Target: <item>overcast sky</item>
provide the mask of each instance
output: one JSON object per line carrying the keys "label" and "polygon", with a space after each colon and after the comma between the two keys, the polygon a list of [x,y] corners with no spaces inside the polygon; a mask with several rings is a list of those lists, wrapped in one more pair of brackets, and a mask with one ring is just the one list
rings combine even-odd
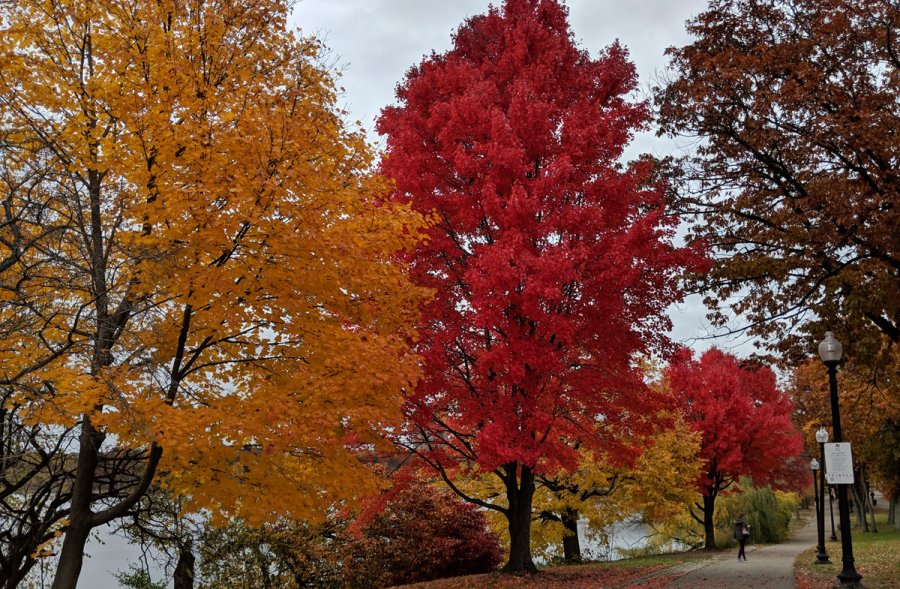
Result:
{"label": "overcast sky", "polygon": [[[340,85],[345,88],[344,103],[355,120],[360,120],[369,132],[380,110],[394,101],[394,90],[410,67],[418,63],[433,50],[439,53],[451,48],[451,36],[467,17],[485,13],[489,3],[485,0],[298,0],[290,22],[307,34],[313,34],[323,39],[344,73]],[[642,90],[647,90],[658,72],[664,69],[666,62],[664,51],[669,46],[685,44],[689,39],[684,26],[686,20],[700,12],[707,5],[705,0],[567,0],[571,25],[577,43],[593,56],[618,39],[628,50],[637,68]],[[659,150],[650,137],[642,137],[634,153]]]}
{"label": "overcast sky", "polygon": [[[488,0],[299,0],[289,22],[306,34],[315,34],[324,39],[335,62],[344,72],[339,84],[345,89],[342,104],[367,130],[372,141],[378,140],[373,131],[375,118],[383,107],[393,102],[395,88],[409,68],[433,51],[441,53],[450,47],[452,34],[467,17],[486,12]],[[638,71],[641,91],[647,94],[656,77],[666,66],[665,48],[685,44],[689,40],[684,27],[685,21],[700,12],[707,5],[705,0],[568,0],[571,27],[578,45],[593,55],[616,40],[628,49]],[[106,546],[93,541],[87,548],[92,557],[86,560],[79,585],[91,589],[115,589],[119,587],[110,572],[127,570],[129,561],[136,561],[139,552],[109,538]],[[670,312],[674,323],[673,339],[703,350],[713,344],[745,354],[753,350],[739,340],[696,340],[708,334],[703,308],[696,299]],[[644,152],[662,155],[673,153],[678,147],[647,132],[638,136],[626,155],[629,159]]]}

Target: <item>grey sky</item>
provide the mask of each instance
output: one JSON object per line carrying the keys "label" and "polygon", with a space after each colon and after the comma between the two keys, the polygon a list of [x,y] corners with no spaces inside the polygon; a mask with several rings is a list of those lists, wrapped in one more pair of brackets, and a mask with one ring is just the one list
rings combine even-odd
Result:
{"label": "grey sky", "polygon": [[[299,0],[289,22],[307,34],[314,34],[324,39],[343,71],[341,84],[345,89],[344,103],[354,117],[371,131],[379,110],[393,101],[395,87],[410,67],[432,51],[441,52],[450,48],[452,34],[467,17],[486,12],[487,0]],[[670,46],[683,44],[689,39],[683,23],[706,7],[706,0],[568,0],[570,22],[576,41],[593,55],[617,39],[628,49],[637,67],[642,89],[647,89],[657,73],[665,68],[664,50]],[[639,151],[657,151],[657,142],[642,137]]]}

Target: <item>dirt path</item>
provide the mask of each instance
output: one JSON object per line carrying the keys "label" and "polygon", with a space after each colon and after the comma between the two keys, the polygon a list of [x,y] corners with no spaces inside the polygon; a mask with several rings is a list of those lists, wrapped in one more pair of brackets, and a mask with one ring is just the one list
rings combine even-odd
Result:
{"label": "dirt path", "polygon": [[790,539],[780,544],[761,546],[748,546],[746,550],[747,562],[738,562],[736,558],[737,549],[702,561],[689,563],[660,572],[666,575],[679,574],[678,578],[665,585],[665,589],[730,589],[738,587],[776,589],[796,589],[793,568],[794,560],[798,554],[816,544],[816,528],[814,519],[808,512],[807,517],[809,523],[796,531]]}

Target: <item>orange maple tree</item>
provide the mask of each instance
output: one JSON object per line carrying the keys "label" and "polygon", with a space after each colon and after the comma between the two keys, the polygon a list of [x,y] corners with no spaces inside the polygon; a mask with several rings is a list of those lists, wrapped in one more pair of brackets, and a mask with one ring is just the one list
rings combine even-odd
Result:
{"label": "orange maple tree", "polygon": [[[830,329],[848,334],[843,342],[859,358],[868,357],[872,363],[890,363],[884,342],[900,343],[900,256],[895,228],[900,224],[900,176],[898,172],[900,113],[900,4],[885,0],[718,0],[687,25],[695,40],[686,46],[668,50],[672,60],[671,78],[656,98],[664,134],[700,138],[695,156],[684,162],[681,191],[683,209],[699,217],[693,236],[709,243],[720,258],[711,273],[698,278],[715,312],[727,307],[747,319],[751,333],[772,337],[773,346],[789,353],[788,360],[803,361],[811,340]],[[716,314],[723,326],[728,319],[726,312]]]}
{"label": "orange maple tree", "polygon": [[[864,479],[871,481],[887,495],[895,497],[900,493],[900,448],[898,432],[900,423],[900,352],[894,347],[893,362],[883,369],[874,372],[863,363],[855,363],[852,358],[845,359],[837,373],[838,397],[843,440],[852,444],[854,467],[858,470],[857,485]],[[789,390],[796,407],[796,419],[805,432],[806,451],[817,457],[821,451],[813,435],[821,427],[831,430],[832,417],[827,371],[818,358],[812,358],[793,369],[790,375]]]}
{"label": "orange maple tree", "polygon": [[0,136],[3,142],[3,201],[7,205],[0,243],[0,374],[14,393],[6,399],[28,422],[54,433],[59,426],[77,427],[67,501],[54,512],[65,530],[54,588],[75,587],[90,530],[127,513],[154,481],[185,497],[188,507],[260,522],[275,513],[312,520],[335,503],[376,484],[347,447],[376,443],[380,430],[399,415],[400,391],[413,385],[419,370],[409,349],[410,327],[424,291],[410,286],[396,253],[413,245],[422,219],[406,207],[384,202],[385,181],[368,172],[372,153],[361,134],[347,127],[336,104],[333,77],[318,59],[321,44],[286,30],[287,3],[279,0],[204,2],[191,0],[42,2],[25,0],[4,4],[0,18]]}

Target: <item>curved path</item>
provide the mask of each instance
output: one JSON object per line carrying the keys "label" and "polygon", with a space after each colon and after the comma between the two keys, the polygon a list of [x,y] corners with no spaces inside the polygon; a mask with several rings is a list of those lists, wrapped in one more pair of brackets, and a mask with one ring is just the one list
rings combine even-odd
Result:
{"label": "curved path", "polygon": [[661,575],[681,574],[677,578],[665,585],[665,589],[729,589],[741,587],[775,589],[796,589],[794,574],[794,561],[798,554],[816,545],[816,532],[815,519],[807,514],[809,521],[806,525],[795,531],[791,538],[780,544],[746,547],[747,562],[738,562],[736,558],[737,549],[702,561],[688,563],[660,571]]}

